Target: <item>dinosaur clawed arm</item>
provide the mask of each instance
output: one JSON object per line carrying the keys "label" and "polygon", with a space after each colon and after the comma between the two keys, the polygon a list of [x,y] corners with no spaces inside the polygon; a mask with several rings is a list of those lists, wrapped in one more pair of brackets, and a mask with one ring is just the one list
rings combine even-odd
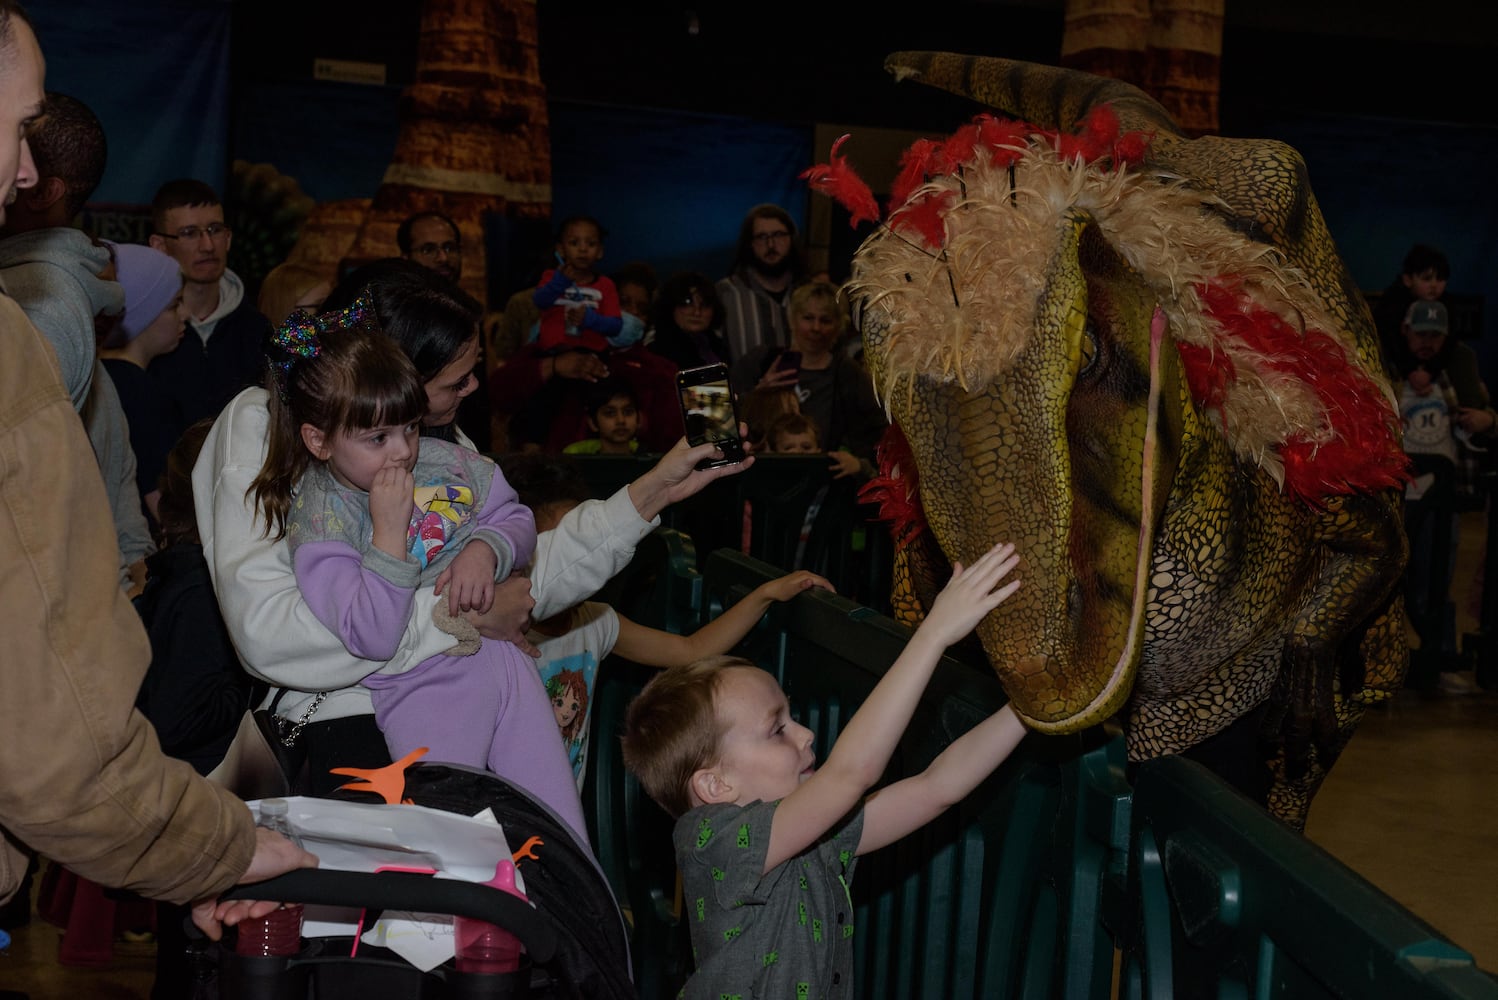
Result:
{"label": "dinosaur clawed arm", "polygon": [[1383,495],[1335,498],[1319,520],[1319,542],[1328,552],[1314,587],[1309,590],[1285,645],[1279,674],[1270,697],[1263,732],[1277,777],[1290,788],[1290,800],[1303,803],[1300,814],[1280,815],[1294,826],[1303,825],[1305,807],[1352,734],[1365,708],[1401,669],[1393,660],[1403,661],[1402,638],[1376,645],[1370,649],[1353,648],[1350,638],[1399,598],[1394,590],[1407,558],[1407,544],[1394,501]]}

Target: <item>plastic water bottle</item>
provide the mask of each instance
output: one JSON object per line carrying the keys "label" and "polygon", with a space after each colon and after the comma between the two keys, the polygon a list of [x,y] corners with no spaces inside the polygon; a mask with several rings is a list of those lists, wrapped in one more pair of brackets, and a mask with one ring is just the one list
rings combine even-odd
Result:
{"label": "plastic water bottle", "polygon": [[[300,953],[304,906],[298,902],[282,905],[263,918],[242,920],[237,926],[236,953],[243,956],[294,956]],[[258,825],[277,832],[301,846],[301,842],[292,829],[289,819],[289,805],[285,799],[271,798],[260,801]]]}
{"label": "plastic water bottle", "polygon": [[[454,920],[455,950],[455,964],[458,971],[468,973],[509,973],[519,970],[523,946],[513,933],[486,921],[455,915]],[[510,859],[502,859],[497,865],[495,875],[487,884],[507,892],[522,900],[529,900],[515,885],[515,867]]]}

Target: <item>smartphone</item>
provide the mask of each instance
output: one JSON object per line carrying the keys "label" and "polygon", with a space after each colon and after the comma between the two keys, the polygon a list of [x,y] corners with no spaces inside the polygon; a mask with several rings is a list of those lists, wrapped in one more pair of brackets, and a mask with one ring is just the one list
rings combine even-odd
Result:
{"label": "smartphone", "polygon": [[802,361],[802,355],[800,351],[787,350],[780,353],[774,364],[777,369],[784,371],[795,371],[799,373]]}
{"label": "smartphone", "polygon": [[677,376],[677,386],[683,421],[689,443],[694,446],[710,442],[716,444],[723,453],[722,459],[707,459],[697,464],[700,469],[736,464],[744,459],[744,449],[739,433],[739,423],[728,381],[728,369],[723,363],[680,371]]}

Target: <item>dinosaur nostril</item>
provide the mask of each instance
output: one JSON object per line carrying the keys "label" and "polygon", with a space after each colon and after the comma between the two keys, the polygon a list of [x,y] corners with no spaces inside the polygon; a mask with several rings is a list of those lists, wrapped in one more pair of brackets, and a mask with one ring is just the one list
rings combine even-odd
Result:
{"label": "dinosaur nostril", "polygon": [[1021,676],[1029,677],[1046,672],[1050,662],[1050,657],[1043,655],[1031,655],[1017,658],[1013,663],[1013,670]]}
{"label": "dinosaur nostril", "polygon": [[1082,626],[1083,604],[1083,594],[1080,583],[1074,581],[1069,586],[1067,592],[1067,608],[1068,620],[1078,627]]}

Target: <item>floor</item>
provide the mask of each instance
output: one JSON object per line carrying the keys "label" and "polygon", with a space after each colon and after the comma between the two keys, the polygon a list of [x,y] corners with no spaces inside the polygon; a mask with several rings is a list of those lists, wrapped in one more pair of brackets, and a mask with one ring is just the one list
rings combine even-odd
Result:
{"label": "floor", "polygon": [[[1498,693],[1481,692],[1469,695],[1423,695],[1406,690],[1388,706],[1369,713],[1315,800],[1307,827],[1308,837],[1472,954],[1481,968],[1498,973],[1498,825],[1492,821],[1498,810]],[[1459,636],[1476,630],[1476,587],[1486,536],[1485,513],[1461,514],[1458,555],[1453,585]]]}
{"label": "floor", "polygon": [[1498,972],[1498,828],[1492,820],[1498,813],[1498,695],[1422,696],[1407,691],[1386,709],[1369,714],[1314,802],[1307,830],[1308,837],[1472,954],[1481,968]]}
{"label": "floor", "polygon": [[[1498,693],[1421,695],[1407,690],[1389,705],[1370,713],[1318,796],[1308,826],[1307,836],[1473,955],[1481,967],[1498,972],[1498,806]],[[0,989],[28,991],[32,1000],[144,1000],[148,997],[155,955],[152,944],[117,943],[113,964],[100,970],[58,966],[59,930],[35,918],[29,927],[17,931],[10,949],[0,953]],[[1464,515],[1456,579],[1459,634],[1476,627],[1468,595],[1483,547],[1485,527],[1480,515]]]}

